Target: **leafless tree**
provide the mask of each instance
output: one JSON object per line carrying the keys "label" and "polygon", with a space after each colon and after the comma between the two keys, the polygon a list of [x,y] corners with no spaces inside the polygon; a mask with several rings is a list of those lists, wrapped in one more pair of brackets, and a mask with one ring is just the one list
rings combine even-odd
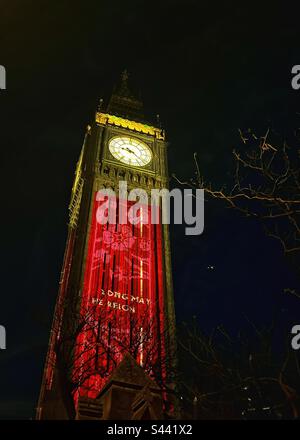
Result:
{"label": "leafless tree", "polygon": [[[254,350],[248,342],[245,335],[233,341],[221,326],[208,337],[194,325],[183,327],[183,337],[178,339],[179,350],[184,354],[180,357],[190,363],[188,367],[194,369],[193,381],[182,381],[183,396],[187,396],[190,404],[189,413],[196,412],[196,417],[213,418],[250,418],[252,413],[254,417],[268,413],[274,417],[288,417],[299,418],[300,412],[299,394],[300,380],[299,355],[291,350],[288,343],[285,354],[272,353],[272,344],[269,330],[259,331],[255,329],[258,338]],[[205,181],[196,152],[194,156],[195,174],[188,181],[173,174],[174,179],[181,185],[195,189],[199,188],[204,189],[206,197],[223,201],[226,207],[236,210],[246,217],[254,218],[261,222],[268,236],[279,241],[285,254],[295,266],[300,276],[299,256],[300,252],[300,191],[299,134],[297,130],[289,143],[279,138],[272,130],[268,129],[261,135],[257,135],[253,130],[249,129],[245,131],[239,130],[240,148],[233,151],[234,169],[232,184],[217,189]],[[299,293],[296,289],[287,287],[286,291],[300,297]]]}
{"label": "leafless tree", "polygon": [[[148,375],[153,378],[163,391],[168,391],[169,382],[174,382],[175,370],[162,345],[163,339],[169,337],[169,330],[159,331],[157,320],[149,318],[149,312],[147,308],[139,313],[123,312],[118,314],[108,310],[107,306],[91,305],[86,307],[63,303],[63,307],[57,307],[56,312],[57,317],[52,328],[52,340],[47,359],[47,369],[55,374],[59,381],[60,387],[64,392],[63,397],[66,406],[71,414],[75,415],[74,398],[77,391],[82,390],[93,393],[99,393],[96,377],[104,384],[127,352],[135,358],[139,360],[140,364]],[[125,326],[120,325],[120,318]]]}
{"label": "leafless tree", "polygon": [[[237,210],[247,217],[255,218],[261,221],[268,236],[278,240],[281,244],[284,253],[297,265],[297,269],[300,275],[298,260],[300,253],[300,185],[299,134],[297,130],[290,144],[280,139],[269,128],[261,137],[249,129],[244,132],[239,129],[239,134],[241,146],[239,151],[234,150],[233,155],[235,166],[234,177],[230,190],[225,187],[216,189],[206,182],[201,172],[197,154],[194,152],[195,175],[187,181],[173,175],[174,179],[180,184],[194,188],[204,188],[206,196],[226,202],[227,207]],[[286,291],[299,296],[297,291],[287,287]]]}
{"label": "leafless tree", "polygon": [[[288,345],[286,350],[280,357],[272,348],[272,340],[273,326],[260,330],[253,325],[254,332],[251,337],[241,334],[234,340],[221,326],[214,330],[211,334],[207,335],[201,331],[195,319],[190,325],[184,324],[179,332],[178,342],[182,375],[179,385],[182,395],[182,415],[187,418],[204,419],[299,418],[300,414],[300,396],[298,391],[300,387],[300,371],[299,360],[296,353],[292,351]],[[188,374],[184,373],[188,369]]]}

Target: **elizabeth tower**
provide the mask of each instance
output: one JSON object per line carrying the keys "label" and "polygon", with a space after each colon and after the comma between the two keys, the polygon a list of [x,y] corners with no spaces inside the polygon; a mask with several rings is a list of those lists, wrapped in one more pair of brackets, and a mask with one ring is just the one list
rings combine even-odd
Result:
{"label": "elizabeth tower", "polygon": [[[106,107],[101,100],[94,119],[87,129],[76,169],[69,208],[68,234],[58,296],[56,304],[37,412],[37,419],[161,419],[175,416],[174,381],[175,347],[175,323],[168,225],[161,222],[161,205],[154,206],[151,201],[140,203],[134,222],[122,221],[120,212],[127,215],[134,206],[134,201],[126,196],[138,187],[150,196],[151,190],[168,188],[167,147],[164,130],[160,126],[159,120],[155,125],[144,121],[142,102],[133,95],[128,86],[128,78],[125,70]],[[106,197],[98,197],[102,189],[113,191],[117,195],[114,199],[108,191]],[[115,212],[116,222],[110,221],[109,212]],[[153,210],[156,210],[157,222],[151,222]],[[123,185],[123,193],[119,192],[121,181]],[[108,216],[107,222],[100,221]]]}

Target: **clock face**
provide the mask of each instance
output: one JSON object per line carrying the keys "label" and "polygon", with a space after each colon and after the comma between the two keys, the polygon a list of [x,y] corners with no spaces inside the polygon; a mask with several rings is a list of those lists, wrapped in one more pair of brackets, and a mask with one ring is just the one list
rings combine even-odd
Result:
{"label": "clock face", "polygon": [[129,137],[123,136],[113,138],[109,143],[109,149],[112,155],[117,159],[123,163],[133,166],[144,166],[148,164],[152,159],[152,155],[151,151],[147,145],[139,140]]}

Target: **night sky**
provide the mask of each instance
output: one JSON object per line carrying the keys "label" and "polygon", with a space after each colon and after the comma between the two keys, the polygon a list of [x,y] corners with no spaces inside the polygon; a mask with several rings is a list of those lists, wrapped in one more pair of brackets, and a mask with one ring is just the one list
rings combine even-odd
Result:
{"label": "night sky", "polygon": [[[32,418],[36,406],[67,233],[68,205],[74,172],[86,126],[93,117],[99,97],[107,100],[124,67],[129,70],[131,87],[142,95],[147,113],[150,118],[159,113],[169,141],[169,169],[180,177],[187,178],[193,176],[193,152],[197,151],[202,175],[216,187],[230,182],[233,168],[232,150],[240,146],[238,129],[251,127],[261,134],[270,125],[285,138],[300,124],[300,92],[291,88],[291,67],[300,63],[299,13],[282,1],[280,7],[274,2],[213,2],[205,0],[115,1],[54,1],[2,0],[0,19],[0,62],[7,70],[7,91],[0,91],[1,208],[1,288],[0,323],[7,329],[7,350],[0,351],[0,418]],[[289,333],[292,324],[300,322],[300,301],[284,294],[283,288],[297,286],[298,280],[282,253],[279,243],[266,237],[260,224],[225,208],[220,201],[207,201],[205,208],[205,233],[197,237],[186,237],[182,226],[171,227],[175,300],[178,321],[187,320],[195,314],[202,328],[208,332],[221,323],[233,335],[249,326],[247,318],[260,326],[267,325],[276,317],[278,335],[283,337]]]}

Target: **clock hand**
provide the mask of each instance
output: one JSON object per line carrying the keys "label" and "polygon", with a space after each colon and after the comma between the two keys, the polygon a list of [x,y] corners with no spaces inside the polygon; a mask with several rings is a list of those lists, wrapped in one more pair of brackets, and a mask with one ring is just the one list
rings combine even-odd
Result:
{"label": "clock hand", "polygon": [[130,148],[126,147],[126,150],[132,154],[133,154],[137,157],[138,157],[136,153],[132,150]]}

